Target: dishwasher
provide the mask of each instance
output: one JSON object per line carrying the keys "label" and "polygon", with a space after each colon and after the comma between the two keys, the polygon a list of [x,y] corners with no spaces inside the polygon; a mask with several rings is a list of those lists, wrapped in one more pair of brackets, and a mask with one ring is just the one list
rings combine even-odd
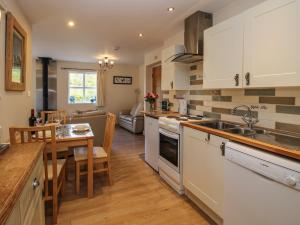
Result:
{"label": "dishwasher", "polygon": [[300,163],[296,161],[282,157],[250,147],[232,142],[226,144],[225,154],[224,171],[225,175],[224,194],[224,225],[300,225]]}

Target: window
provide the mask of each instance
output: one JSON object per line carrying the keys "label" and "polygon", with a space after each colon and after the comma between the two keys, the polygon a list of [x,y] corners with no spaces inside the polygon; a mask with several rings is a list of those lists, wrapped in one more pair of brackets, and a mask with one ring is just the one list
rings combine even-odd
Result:
{"label": "window", "polygon": [[68,100],[69,104],[84,104],[88,103],[92,104],[96,103],[97,97],[97,73],[95,72],[69,72],[68,91]]}

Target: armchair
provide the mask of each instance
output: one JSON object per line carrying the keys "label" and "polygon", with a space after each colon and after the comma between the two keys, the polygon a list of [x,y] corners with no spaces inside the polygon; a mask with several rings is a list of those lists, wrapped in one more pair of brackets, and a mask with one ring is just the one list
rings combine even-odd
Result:
{"label": "armchair", "polygon": [[119,126],[120,126],[135,134],[142,133],[144,129],[144,116],[141,112],[143,109],[143,103],[138,103],[134,105],[131,110],[122,110],[119,114]]}

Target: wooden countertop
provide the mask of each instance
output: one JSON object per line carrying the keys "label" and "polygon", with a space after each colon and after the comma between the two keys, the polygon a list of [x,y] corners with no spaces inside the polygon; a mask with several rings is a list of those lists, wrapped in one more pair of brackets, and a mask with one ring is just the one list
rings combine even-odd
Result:
{"label": "wooden countertop", "polygon": [[242,136],[234,134],[211,128],[205,127],[200,125],[187,122],[182,122],[181,125],[183,126],[192,128],[201,131],[208,133],[225,138],[226,139],[244,144],[261,149],[267,151],[281,155],[298,160],[300,160],[300,149],[299,151],[295,150],[293,150],[279,146],[270,144],[260,141]]}
{"label": "wooden countertop", "polygon": [[12,146],[0,155],[0,219],[0,224],[4,224],[11,212],[22,191],[24,186],[28,179],[36,163],[41,152],[44,148],[45,144],[41,142],[38,143],[20,144]]}
{"label": "wooden countertop", "polygon": [[146,111],[142,111],[142,113],[143,113],[147,116],[157,119],[159,119],[159,117],[174,116],[178,116],[179,114],[178,112],[166,111],[156,111],[152,112]]}

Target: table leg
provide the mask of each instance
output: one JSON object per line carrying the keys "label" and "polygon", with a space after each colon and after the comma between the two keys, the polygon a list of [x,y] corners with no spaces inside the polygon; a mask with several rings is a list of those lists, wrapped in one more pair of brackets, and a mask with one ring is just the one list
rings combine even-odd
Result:
{"label": "table leg", "polygon": [[88,198],[92,198],[93,196],[93,139],[88,139],[87,145],[88,151],[88,180],[87,178],[88,185],[87,183],[88,189]]}

